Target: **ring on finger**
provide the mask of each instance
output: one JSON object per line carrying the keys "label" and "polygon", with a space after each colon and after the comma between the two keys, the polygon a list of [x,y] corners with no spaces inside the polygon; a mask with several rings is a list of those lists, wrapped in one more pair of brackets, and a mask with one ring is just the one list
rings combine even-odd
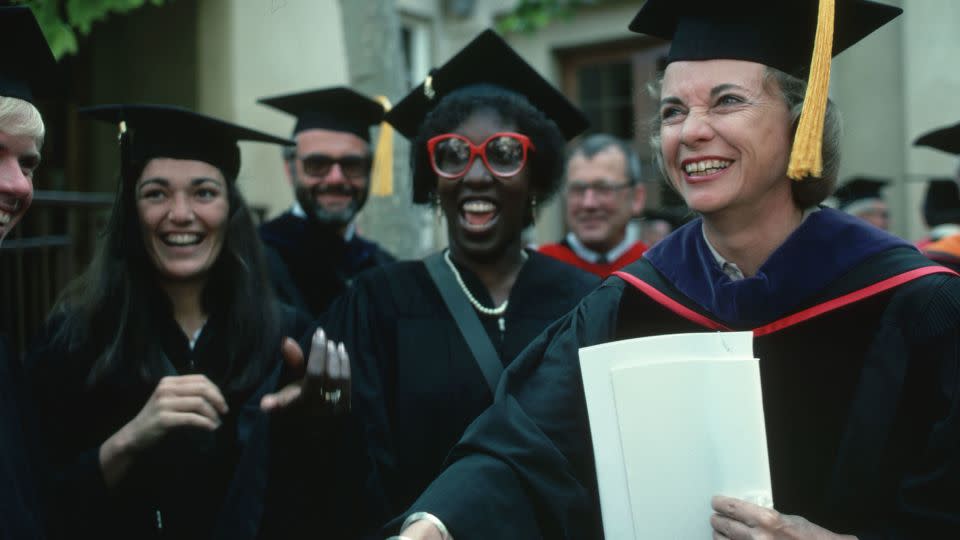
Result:
{"label": "ring on finger", "polygon": [[324,391],[323,394],[324,402],[328,404],[336,406],[339,402],[341,398],[342,393],[341,389],[337,389],[332,391]]}

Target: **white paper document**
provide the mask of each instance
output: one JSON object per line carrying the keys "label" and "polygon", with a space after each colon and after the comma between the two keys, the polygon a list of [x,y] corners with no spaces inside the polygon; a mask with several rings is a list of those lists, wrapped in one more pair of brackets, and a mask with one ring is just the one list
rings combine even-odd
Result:
{"label": "white paper document", "polygon": [[721,494],[772,504],[771,489],[758,361],[753,357],[751,332],[718,332],[658,336],[621,341],[580,349],[580,361],[595,457],[606,539],[710,539],[710,496]]}

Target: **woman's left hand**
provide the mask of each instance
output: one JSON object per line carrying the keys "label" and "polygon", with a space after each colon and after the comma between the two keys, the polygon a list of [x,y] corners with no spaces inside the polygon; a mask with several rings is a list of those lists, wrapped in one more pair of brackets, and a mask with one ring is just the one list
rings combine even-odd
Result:
{"label": "woman's left hand", "polygon": [[351,384],[350,361],[344,346],[328,339],[323,330],[318,328],[312,337],[308,360],[304,367],[304,353],[294,340],[286,337],[280,348],[285,361],[291,369],[304,375],[301,379],[286,386],[277,392],[265,395],[261,401],[261,411],[270,412],[298,407],[304,407],[309,414],[317,416],[337,415],[350,410],[351,396]]}
{"label": "woman's left hand", "polygon": [[762,507],[739,499],[722,496],[713,496],[711,506],[716,513],[711,516],[710,521],[713,531],[713,540],[838,540],[842,539],[857,540],[852,536],[835,534],[812,523],[802,517],[782,514],[771,508]]}

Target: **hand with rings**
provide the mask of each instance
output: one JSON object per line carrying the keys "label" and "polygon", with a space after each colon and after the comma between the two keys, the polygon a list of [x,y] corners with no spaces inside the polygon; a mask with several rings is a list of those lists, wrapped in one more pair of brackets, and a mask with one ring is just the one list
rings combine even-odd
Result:
{"label": "hand with rings", "polygon": [[261,409],[267,412],[304,406],[311,415],[337,415],[350,410],[350,400],[351,378],[349,357],[343,344],[329,340],[321,328],[317,328],[312,337],[308,360],[304,369],[304,355],[298,344],[292,338],[285,338],[281,350],[287,364],[297,372],[304,372],[303,378],[286,386],[277,392],[264,396],[261,401]]}

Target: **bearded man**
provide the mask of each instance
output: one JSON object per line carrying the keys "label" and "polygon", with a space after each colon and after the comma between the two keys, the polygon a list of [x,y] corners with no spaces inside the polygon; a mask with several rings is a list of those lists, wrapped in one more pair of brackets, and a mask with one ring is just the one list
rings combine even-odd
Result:
{"label": "bearded man", "polygon": [[370,128],[381,122],[385,111],[381,104],[344,87],[336,87],[260,99],[262,103],[297,117],[293,135],[297,145],[284,150],[285,170],[297,200],[289,211],[260,226],[260,235],[267,247],[267,260],[275,289],[280,299],[305,310],[315,317],[323,313],[329,303],[347,288],[357,274],[369,268],[393,262],[395,258],[377,244],[357,234],[354,220],[366,201],[369,193],[373,153],[370,141]]}

